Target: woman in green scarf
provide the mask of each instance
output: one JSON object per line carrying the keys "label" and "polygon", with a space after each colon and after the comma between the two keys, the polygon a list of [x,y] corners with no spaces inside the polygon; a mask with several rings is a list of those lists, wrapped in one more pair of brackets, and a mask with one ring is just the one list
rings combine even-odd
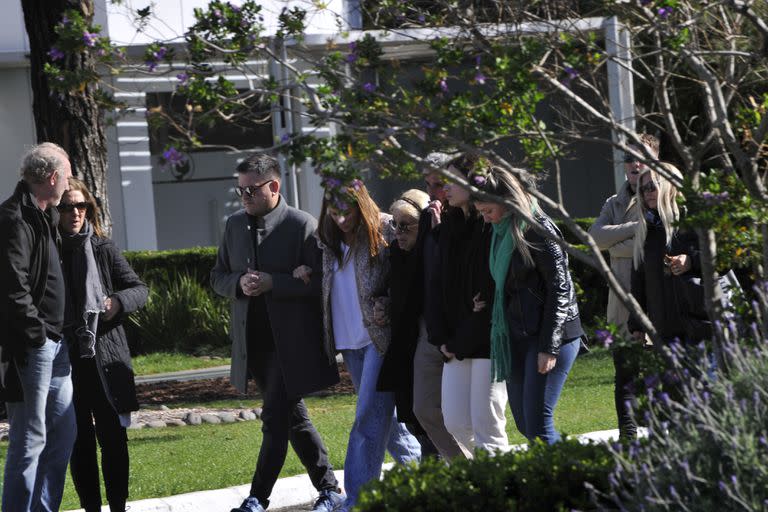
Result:
{"label": "woman in green scarf", "polygon": [[[499,198],[499,202],[476,201],[475,205],[485,221],[493,226],[489,266],[495,285],[491,322],[491,356],[495,381],[506,380],[509,402],[518,430],[530,440],[540,438],[551,445],[561,438],[554,427],[553,417],[555,408],[568,374],[585,338],[580,321],[575,292],[568,266],[568,257],[556,240],[563,238],[557,227],[538,207],[536,200],[511,172],[486,163],[472,178],[473,184],[483,191]],[[538,225],[536,229],[515,212],[526,212]]]}

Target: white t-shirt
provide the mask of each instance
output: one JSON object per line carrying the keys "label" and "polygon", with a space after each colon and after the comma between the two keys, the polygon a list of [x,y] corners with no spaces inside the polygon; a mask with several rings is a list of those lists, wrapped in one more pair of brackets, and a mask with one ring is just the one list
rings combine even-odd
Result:
{"label": "white t-shirt", "polygon": [[350,247],[343,243],[341,245],[344,265],[340,268],[337,262],[334,262],[334,272],[331,285],[331,307],[334,339],[336,350],[355,349],[363,348],[372,342],[367,330],[363,324],[363,321],[356,281],[354,262],[347,258]]}

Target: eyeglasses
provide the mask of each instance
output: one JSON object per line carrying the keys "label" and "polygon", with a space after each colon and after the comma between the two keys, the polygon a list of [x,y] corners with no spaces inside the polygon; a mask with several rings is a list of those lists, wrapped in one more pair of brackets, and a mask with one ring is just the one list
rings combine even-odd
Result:
{"label": "eyeglasses", "polygon": [[647,193],[655,192],[657,190],[657,186],[651,182],[649,182],[639,188],[640,192],[644,194]]}
{"label": "eyeglasses", "polygon": [[235,187],[235,192],[238,197],[243,197],[244,194],[249,197],[253,197],[259,189],[270,183],[275,180],[269,180],[259,185],[257,185],[242,187],[239,186]]}
{"label": "eyeglasses", "polygon": [[71,213],[76,209],[80,211],[85,211],[90,207],[89,203],[85,202],[79,202],[77,203],[60,203],[57,207],[59,212]]}
{"label": "eyeglasses", "polygon": [[399,223],[392,219],[391,218],[390,223],[391,227],[397,232],[401,233],[405,233],[410,231],[415,225],[416,227],[417,222],[406,223],[402,222]]}

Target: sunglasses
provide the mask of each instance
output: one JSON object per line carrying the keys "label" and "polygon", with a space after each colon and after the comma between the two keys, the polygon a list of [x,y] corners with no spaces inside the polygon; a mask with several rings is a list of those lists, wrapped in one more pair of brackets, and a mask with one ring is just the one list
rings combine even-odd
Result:
{"label": "sunglasses", "polygon": [[640,162],[637,158],[630,154],[624,154],[623,158],[623,162],[627,164],[634,164]]}
{"label": "sunglasses", "polygon": [[235,192],[238,197],[242,197],[245,195],[248,197],[253,197],[259,189],[270,183],[275,180],[270,180],[258,185],[242,187],[239,186],[235,187]]}
{"label": "sunglasses", "polygon": [[80,211],[86,211],[90,207],[89,203],[85,202],[79,202],[77,203],[60,203],[57,208],[59,212],[71,213],[76,209]]}
{"label": "sunglasses", "polygon": [[391,226],[396,232],[405,233],[410,231],[417,224],[416,222],[408,223],[401,222],[399,223],[393,219],[389,221]]}
{"label": "sunglasses", "polygon": [[655,184],[649,182],[639,188],[640,192],[644,194],[654,192],[658,189],[657,188]]}

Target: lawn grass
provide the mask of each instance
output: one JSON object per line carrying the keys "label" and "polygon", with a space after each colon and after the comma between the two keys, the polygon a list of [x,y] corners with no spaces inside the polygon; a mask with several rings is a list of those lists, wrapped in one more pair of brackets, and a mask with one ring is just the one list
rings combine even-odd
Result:
{"label": "lawn grass", "polygon": [[178,371],[198,369],[220,366],[230,364],[230,358],[203,358],[185,354],[158,352],[158,353],[136,356],[132,358],[132,362],[136,375],[148,375]]}
{"label": "lawn grass", "polygon": [[[205,425],[192,427],[134,430],[129,431],[131,464],[130,500],[166,496],[199,490],[223,488],[250,482],[261,438],[260,425],[257,421],[224,425]],[[556,412],[556,424],[559,430],[571,434],[615,428],[616,424],[612,393],[613,371],[610,355],[604,352],[579,357],[566,384]],[[313,421],[327,445],[331,462],[335,468],[343,468],[348,433],[354,417],[355,397],[350,395],[336,395],[322,398],[313,397],[306,400]],[[304,469],[293,451],[289,449],[287,460],[280,477],[304,473]],[[69,477],[62,510],[75,509],[79,505]],[[247,400],[208,402],[205,406],[236,407],[250,407],[260,404]],[[507,427],[511,443],[523,443],[507,409]],[[8,442],[0,443],[0,460],[4,461]],[[185,407],[196,404],[179,404]]]}

